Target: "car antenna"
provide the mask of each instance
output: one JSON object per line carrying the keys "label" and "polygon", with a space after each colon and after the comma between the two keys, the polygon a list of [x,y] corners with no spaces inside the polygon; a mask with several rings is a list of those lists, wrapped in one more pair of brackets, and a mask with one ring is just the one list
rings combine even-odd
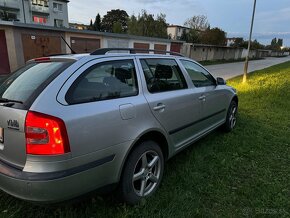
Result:
{"label": "car antenna", "polygon": [[66,41],[62,35],[61,37],[62,39],[69,48],[70,49],[72,54],[76,54],[76,53]]}

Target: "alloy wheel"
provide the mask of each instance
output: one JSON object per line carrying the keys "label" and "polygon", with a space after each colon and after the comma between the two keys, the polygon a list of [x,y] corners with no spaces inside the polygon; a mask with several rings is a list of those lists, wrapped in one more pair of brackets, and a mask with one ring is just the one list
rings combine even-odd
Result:
{"label": "alloy wheel", "polygon": [[161,175],[161,161],[159,155],[154,151],[148,151],[144,153],[143,153],[137,162],[134,169],[134,173],[132,178],[132,182],[135,193],[139,196],[142,197],[146,196],[153,192],[157,185],[160,179]]}

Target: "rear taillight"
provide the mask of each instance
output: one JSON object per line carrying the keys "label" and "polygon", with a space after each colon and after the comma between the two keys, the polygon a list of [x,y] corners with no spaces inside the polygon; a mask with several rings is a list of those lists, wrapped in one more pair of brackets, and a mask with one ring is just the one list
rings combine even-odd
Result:
{"label": "rear taillight", "polygon": [[56,117],[51,116],[36,112],[28,111],[25,124],[26,148],[26,153],[36,155],[57,155],[64,154],[70,152],[69,142],[67,133],[64,121]]}

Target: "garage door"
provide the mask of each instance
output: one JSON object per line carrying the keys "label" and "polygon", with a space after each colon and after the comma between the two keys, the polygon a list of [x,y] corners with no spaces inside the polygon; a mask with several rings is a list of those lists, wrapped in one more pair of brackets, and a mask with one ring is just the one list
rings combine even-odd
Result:
{"label": "garage door", "polygon": [[170,51],[175,52],[176,52],[180,53],[182,44],[180,43],[171,43],[171,47]]}
{"label": "garage door", "polygon": [[24,56],[25,61],[27,61],[34,58],[47,56],[56,54],[60,54],[62,53],[61,48],[61,38],[58,36],[51,36],[35,35],[23,34],[22,37],[22,41]]}
{"label": "garage door", "polygon": [[6,41],[5,32],[4,30],[0,30],[0,74],[6,74],[10,73],[10,69],[9,62],[8,54]]}
{"label": "garage door", "polygon": [[[134,48],[137,49],[144,49],[149,50],[150,46],[149,44],[145,43],[134,43]],[[137,53],[150,53],[147,51],[137,51]]]}
{"label": "garage door", "polygon": [[71,46],[73,50],[77,53],[90,53],[100,48],[100,39],[96,39],[82,38],[72,37],[71,40]]}
{"label": "garage door", "polygon": [[[154,50],[164,51],[168,50],[167,49],[167,45],[161,44],[155,44],[154,46]],[[155,51],[155,54],[165,54],[162,52],[157,52]]]}

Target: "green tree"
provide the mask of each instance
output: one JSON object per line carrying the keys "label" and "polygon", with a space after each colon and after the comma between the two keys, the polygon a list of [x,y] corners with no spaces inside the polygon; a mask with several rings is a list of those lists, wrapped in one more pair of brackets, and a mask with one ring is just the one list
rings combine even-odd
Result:
{"label": "green tree", "polygon": [[122,32],[127,32],[128,25],[127,24],[128,17],[129,17],[126,11],[118,9],[114,10],[112,10],[107,12],[107,13],[103,18],[101,23],[102,29],[106,32],[112,32],[113,30],[113,24],[117,22],[118,22],[121,24]]}
{"label": "green tree", "polygon": [[90,30],[94,30],[93,22],[91,18],[90,23],[90,24],[88,28]]}
{"label": "green tree", "polygon": [[283,45],[283,39],[278,39],[277,43],[281,48]]}
{"label": "green tree", "polygon": [[158,14],[156,18],[157,19],[155,19],[153,14],[150,14],[145,11],[147,10],[142,10],[141,14],[139,14],[137,18],[134,14],[128,20],[128,33],[131,34],[143,36],[167,38],[167,27],[166,18],[165,14]]}
{"label": "green tree", "polygon": [[138,21],[136,16],[134,15],[133,14],[130,18],[129,17],[127,22],[128,26],[128,34],[131,34],[140,35],[139,29],[140,31],[140,29],[138,25]]}
{"label": "green tree", "polygon": [[182,36],[181,34],[180,40],[184,41],[188,41],[188,35],[185,29],[183,29]]}
{"label": "green tree", "polygon": [[97,31],[101,31],[101,17],[99,13],[97,14],[93,27],[94,25],[94,30]]}
{"label": "green tree", "polygon": [[265,49],[265,46],[261,44],[255,39],[255,40],[251,42],[251,49]]}
{"label": "green tree", "polygon": [[213,29],[208,28],[204,31],[201,34],[201,43],[206,44],[216,45],[220,45],[222,46],[226,45],[226,32],[222,30],[221,29],[216,27],[217,28],[211,28]]}
{"label": "green tree", "polygon": [[[255,39],[256,40],[251,41],[251,49],[265,49],[265,46],[260,43]],[[238,48],[239,47],[247,49],[248,47],[248,41],[244,41],[244,40],[239,44]]]}
{"label": "green tree", "polygon": [[122,33],[122,26],[120,22],[118,21],[113,24],[113,28],[111,29],[113,29],[113,33]]}
{"label": "green tree", "polygon": [[187,34],[187,42],[194,43],[201,43],[201,36],[200,31],[195,29],[191,29]]}
{"label": "green tree", "polygon": [[154,23],[155,23],[154,28],[155,26],[155,37],[167,38],[167,30],[166,15],[161,13],[162,14],[158,14],[156,19]]}
{"label": "green tree", "polygon": [[273,38],[275,39],[272,39],[271,44],[271,46],[276,46],[277,44],[277,38]]}
{"label": "green tree", "polygon": [[276,38],[272,39],[271,44],[272,45],[267,46],[267,48],[272,50],[279,51],[281,50],[281,46],[283,45],[283,39],[279,39]]}

